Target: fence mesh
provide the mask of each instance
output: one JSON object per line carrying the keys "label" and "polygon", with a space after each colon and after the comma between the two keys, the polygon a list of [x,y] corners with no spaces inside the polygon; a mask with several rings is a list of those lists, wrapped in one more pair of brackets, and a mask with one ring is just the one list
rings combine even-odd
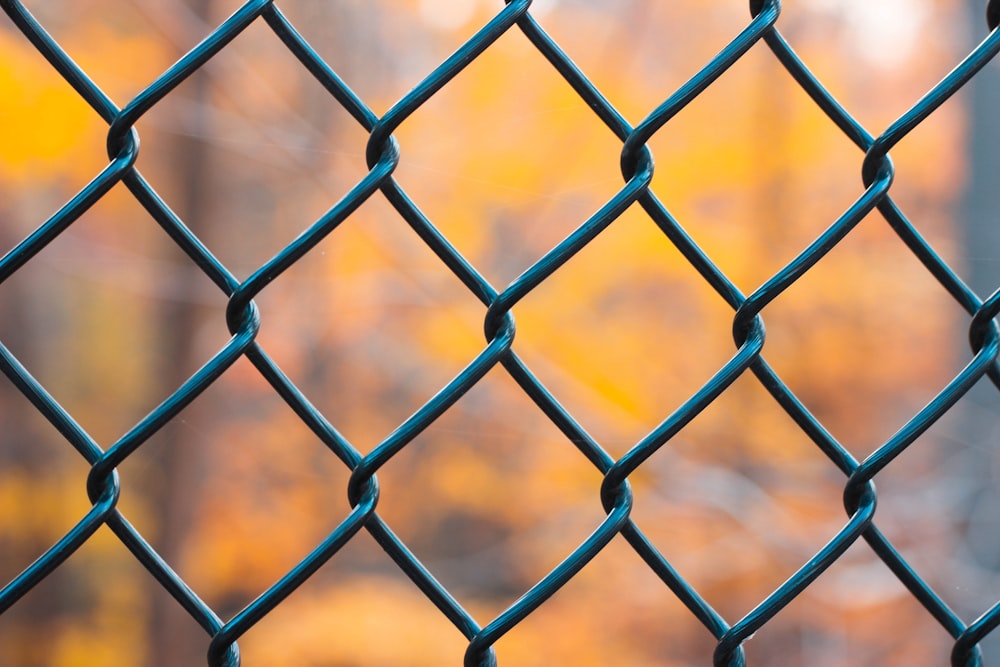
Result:
{"label": "fence mesh", "polygon": [[[112,101],[19,1],[0,0],[8,19],[107,124],[107,165],[79,192],[0,259],[0,282],[16,274],[120,183],[225,296],[228,342],[154,410],[106,447],[96,442],[7,348],[0,344],[0,369],[91,467],[85,482],[91,507],[72,528],[0,591],[0,614],[12,608],[105,526],[209,636],[208,665],[239,665],[238,641],[362,531],[367,531],[401,570],[467,640],[465,667],[497,665],[495,644],[551,598],[615,540],[623,540],[717,641],[712,661],[719,666],[745,665],[744,644],[856,544],[866,544],[953,640],[951,665],[981,665],[980,642],[1000,624],[1000,601],[970,622],[962,620],[877,527],[875,478],[912,445],[985,375],[1000,388],[1000,333],[993,318],[1000,312],[1000,290],[983,299],[968,288],[917,230],[891,196],[894,172],[890,151],[978,73],[1000,51],[1000,36],[994,31],[930,91],[874,137],[826,89],[782,37],[780,2],[754,0],[744,29],[689,80],[633,127],[532,16],[530,0],[511,0],[471,38],[382,115],[375,113],[307,42],[272,0],[249,1],[122,107]],[[119,467],[241,359],[246,359],[308,428],[351,473],[346,490],[351,510],[301,562],[231,618],[223,619],[159,555],[121,511]],[[330,209],[245,279],[238,278],[162,199],[136,167],[140,139],[135,123],[255,22],[265,25],[367,134],[367,173]],[[393,176],[405,153],[394,137],[396,129],[508,32],[528,40],[621,143],[620,168],[623,183],[617,193],[508,285],[498,290],[435,226]],[[368,452],[356,450],[277,364],[256,338],[266,317],[254,300],[372,198],[383,198],[463,286],[482,304],[485,345],[448,384]],[[379,471],[493,370],[501,367],[603,478],[593,490],[606,514],[585,540],[495,618],[476,619],[379,515]],[[613,457],[557,399],[515,349],[515,307],[635,205],[641,209],[698,274],[731,307],[735,353],[700,387],[621,457]],[[634,518],[630,477],[740,378],[752,376],[842,475],[845,522],[820,550],[741,618],[724,618],[661,552]],[[814,241],[749,294],[744,294],[694,241],[651,188],[654,167],[649,141],[752,49],[767,49],[815,104],[864,155],[861,171],[863,191]],[[963,369],[899,430],[862,460],[855,458],[803,404],[765,358],[764,310],[851,234],[862,219],[876,209],[921,265],[969,315],[970,354]],[[990,2],[986,20],[991,31],[1000,23],[1000,3]]]}

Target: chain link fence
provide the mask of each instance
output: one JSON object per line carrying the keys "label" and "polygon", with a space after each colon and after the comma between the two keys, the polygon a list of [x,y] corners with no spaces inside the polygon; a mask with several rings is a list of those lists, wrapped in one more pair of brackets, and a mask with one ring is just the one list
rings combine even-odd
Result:
{"label": "chain link fence", "polygon": [[[81,190],[0,259],[0,282],[11,278],[115,187],[122,185],[227,299],[225,317],[229,341],[150,413],[115,441],[101,446],[6,347],[0,344],[0,369],[91,468],[85,484],[91,507],[75,526],[0,590],[0,614],[12,608],[106,526],[210,638],[207,665],[240,665],[239,640],[365,530],[467,641],[465,667],[497,665],[496,644],[578,575],[613,542],[627,543],[662,583],[663,593],[674,596],[717,642],[703,663],[726,667],[746,664],[744,643],[798,597],[854,545],[866,545],[953,640],[952,666],[982,665],[981,642],[1000,624],[1000,601],[969,622],[954,612],[878,527],[876,477],[908,450],[981,379],[1000,387],[1000,331],[993,319],[1000,311],[1000,290],[983,298],[972,291],[930,245],[891,196],[895,171],[889,152],[976,75],[1000,51],[1000,36],[994,31],[933,88],[876,136],[867,131],[810,71],[781,35],[782,6],[778,1],[752,0],[746,25],[711,61],[633,126],[533,17],[530,0],[511,0],[457,50],[381,116],[352,91],[271,0],[247,2],[121,108],[109,98],[19,1],[0,0],[9,21],[107,124],[107,166]],[[122,490],[119,468],[240,360],[246,360],[351,474],[345,489],[351,510],[305,558],[231,618],[222,618],[157,552],[118,506]],[[135,166],[141,145],[136,123],[253,24],[264,24],[367,135],[367,173],[332,207],[244,280],[237,277],[151,186]],[[393,175],[406,153],[394,137],[398,127],[508,33],[528,41],[620,142],[621,186],[617,193],[505,287],[497,289],[440,231]],[[380,198],[388,203],[462,286],[482,304],[485,344],[457,375],[367,453],[353,446],[287,375],[257,339],[267,315],[254,300],[370,200]],[[495,618],[476,618],[379,515],[379,472],[491,372],[501,368],[602,477],[592,490],[606,516],[582,542]],[[698,387],[655,428],[616,458],[591,435],[517,352],[515,318],[517,306],[633,207],[639,207],[706,283],[731,308],[734,351],[703,386]],[[682,227],[651,187],[655,167],[649,141],[750,51],[766,49],[840,131],[863,153],[861,194],[814,241],[749,294],[744,294]],[[842,476],[844,519],[842,527],[785,581],[740,618],[724,618],[659,549],[633,515],[632,477],[740,378],[752,376]],[[886,441],[860,461],[830,433],[767,362],[763,311],[847,238],[871,212],[876,210],[918,261],[968,315],[969,354],[963,369]],[[1000,2],[990,2],[986,20],[991,31],[1000,23]]]}

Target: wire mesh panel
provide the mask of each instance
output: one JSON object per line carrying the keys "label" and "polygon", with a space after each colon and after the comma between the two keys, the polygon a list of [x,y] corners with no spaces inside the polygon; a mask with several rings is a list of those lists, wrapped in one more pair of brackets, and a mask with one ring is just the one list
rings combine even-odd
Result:
{"label": "wire mesh panel", "polygon": [[[8,248],[0,262],[0,282],[16,281],[91,210],[122,192],[155,222],[198,275],[191,297],[219,305],[208,325],[184,321],[225,335],[220,348],[201,359],[153,409],[111,439],[97,438],[11,348],[0,344],[0,365],[7,379],[45,420],[84,461],[89,472],[74,479],[90,506],[0,590],[0,622],[107,529],[179,609],[202,628],[207,665],[240,665],[240,641],[260,624],[277,620],[286,599],[369,535],[462,642],[466,667],[513,664],[497,646],[555,603],[558,593],[587,577],[609,553],[625,548],[655,593],[678,604],[715,648],[686,660],[725,667],[754,663],[746,643],[787,608],[816,590],[823,575],[857,549],[873,556],[950,645],[952,666],[983,664],[981,645],[1000,622],[1000,601],[963,619],[879,525],[877,478],[889,471],[978,383],[1000,385],[999,291],[978,296],[919,231],[922,210],[904,211],[894,198],[895,169],[890,154],[986,66],[1000,49],[1000,3],[989,3],[988,36],[942,79],[876,134],[863,127],[790,47],[781,30],[795,15],[775,1],[752,1],[742,29],[680,86],[669,87],[633,124],[616,108],[615,94],[598,88],[549,33],[530,0],[513,0],[495,8],[470,37],[381,114],[353,90],[272,0],[247,1],[122,105],[112,99],[22,2],[0,0],[10,23],[106,124],[107,159],[80,190]],[[309,223],[287,220],[280,248],[253,266],[234,268],[203,226],[175,211],[189,206],[158,192],[138,168],[141,138],[138,128],[249,29],[262,30],[318,84],[323,100],[347,118],[364,141],[365,169]],[[260,382],[295,415],[286,429],[302,429],[322,447],[316,471],[336,460],[344,478],[324,477],[350,505],[323,526],[323,538],[246,604],[213,603],[156,543],[170,530],[160,525],[155,538],[125,515],[130,488],[128,466],[154,447],[161,430],[181,425],[195,400],[236,376],[236,382]],[[450,231],[406,189],[407,147],[400,128],[455,89],[457,76],[487,77],[475,68],[512,39],[533,51],[533,67],[545,67],[595,119],[591,131],[612,137],[618,152],[614,190],[600,205],[568,222],[567,233],[539,252],[506,253],[489,267],[462,254],[462,231]],[[479,317],[484,337],[413,411],[370,446],[353,445],[325,399],[279,364],[283,343],[265,336],[270,322],[265,302],[295,271],[375,206],[416,244],[423,260]],[[853,200],[745,292],[723,267],[731,260],[701,246],[672,211],[668,184],[661,187],[651,145],[664,136],[722,80],[739,77],[742,63],[765,56],[855,152]],[[854,241],[864,220],[891,230],[899,247],[961,308],[969,344],[961,367],[892,433],[858,456],[836,436],[782,370],[767,361],[766,316],[834,254]],[[625,444],[604,442],[585,427],[589,417],[563,399],[544,357],[520,348],[515,316],[542,292],[567,288],[558,275],[636,217],[656,229],[654,240],[726,308],[726,335],[733,339],[729,353],[697,384],[675,388],[683,398],[642,397],[660,417],[646,434]],[[476,449],[523,417],[499,413],[484,431],[452,434],[457,447],[437,455],[420,438],[446,428],[449,412],[500,376],[563,443],[547,482],[552,491],[530,502],[542,515],[558,511],[563,491],[557,480],[563,471],[586,467],[593,481],[584,491],[602,510],[576,541],[525,586],[496,574],[511,564],[496,563],[490,577],[509,599],[498,612],[471,608],[456,581],[455,565],[421,559],[419,542],[381,508],[393,485],[379,483],[382,470],[403,459],[415,478],[438,457],[467,461],[470,479],[479,465],[502,466],[506,461],[475,462]],[[786,572],[781,583],[736,612],[684,575],[685,539],[668,533],[674,517],[639,513],[651,475],[672,488],[690,481],[731,489],[718,504],[735,503],[732,489],[744,479],[722,466],[692,468],[669,453],[704,413],[724,409],[742,382],[762,391],[768,409],[780,411],[842,492],[842,516],[815,548]],[[277,470],[298,455],[289,447],[254,455],[255,406],[239,405],[226,457],[266,459]],[[413,353],[393,343],[377,350],[396,374],[412,373]],[[336,645],[342,617],[333,612],[304,642]],[[333,328],[361,327],[360,337],[378,341],[378,323],[365,332],[364,317],[351,312],[333,315]],[[455,504],[470,508],[498,491],[474,486],[455,491]],[[330,283],[308,300],[312,309],[325,309],[346,286]],[[685,306],[667,290],[647,301],[666,316]],[[384,622],[386,641],[420,642],[394,621]],[[851,300],[865,298],[869,286],[851,287],[846,276],[842,288]],[[455,530],[487,530],[480,515],[464,524],[458,515]],[[577,644],[600,641],[577,628],[563,627]],[[524,458],[534,445],[527,440],[510,449],[509,460]],[[603,263],[622,271],[636,249]],[[310,369],[322,365],[322,346],[306,353]],[[644,363],[651,375],[670,373],[652,356]],[[393,239],[373,240],[374,253],[394,251]],[[510,282],[490,281],[499,268],[513,268]],[[185,472],[214,485],[213,469]],[[442,3],[436,11],[442,21],[461,9]],[[677,354],[696,356],[698,340],[691,338]],[[713,336],[717,318],[708,317],[698,335]],[[691,165],[701,179],[712,181],[712,167]],[[373,645],[364,664],[385,664]],[[448,326],[433,335],[451,348]],[[491,128],[482,126],[475,141],[486,145]],[[207,175],[191,171],[193,193]],[[742,566],[731,562],[712,565],[724,573]],[[758,133],[782,120],[765,116]],[[233,229],[227,242],[254,232]],[[731,255],[752,253],[737,241]],[[248,508],[237,515],[252,522],[256,515]],[[361,608],[362,595],[341,613]],[[470,575],[485,586],[485,570]],[[902,641],[915,629],[897,629]],[[561,160],[576,160],[571,146]],[[165,493],[186,494],[187,485]]]}

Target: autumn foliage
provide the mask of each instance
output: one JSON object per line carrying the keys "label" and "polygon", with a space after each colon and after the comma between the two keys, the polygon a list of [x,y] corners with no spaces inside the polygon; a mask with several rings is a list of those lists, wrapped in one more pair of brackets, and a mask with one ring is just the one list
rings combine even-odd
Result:
{"label": "autumn foliage", "polygon": [[[498,290],[509,283],[621,189],[620,142],[515,27],[400,126],[397,181],[441,232]],[[225,298],[120,185],[0,288],[0,339],[103,446],[112,443],[226,342]],[[348,470],[286,406],[248,361],[241,360],[178,418],[123,463],[120,509],[206,603],[227,619],[298,562],[346,516]],[[139,169],[225,265],[242,280],[321,215],[364,175],[367,134],[303,69],[260,21],[141,119]],[[256,299],[263,319],[258,341],[337,429],[361,452],[370,451],[482,350],[484,308],[378,194]],[[600,475],[499,366],[380,471],[379,514],[481,624],[487,623],[574,549],[601,521]],[[732,311],[636,205],[516,307],[516,352],[604,449],[618,458],[695,392],[733,354]],[[682,575],[730,622],[737,621],[813,555],[844,523],[839,473],[748,373],[635,473],[633,518]],[[657,163],[652,189],[716,265],[748,294],[795,256],[861,194],[861,154],[759,44],[649,142]],[[763,355],[807,407],[858,459],[873,451],[960,368],[962,312],[875,213],[763,314],[769,334]],[[109,531],[103,530],[0,619],[0,663],[25,667],[202,665],[210,638],[173,603]],[[428,667],[459,665],[468,642],[363,532],[239,642],[247,666]],[[496,645],[500,665],[662,666],[710,665],[715,639],[619,538],[567,585]],[[622,114],[635,125],[729,41],[749,20],[741,2],[538,2],[535,17]],[[8,250],[104,168],[106,125],[4,19],[0,26],[0,242]],[[747,644],[748,665],[944,665],[952,639],[860,543]],[[353,1],[337,3],[281,2],[281,9],[376,114],[383,113],[494,14],[500,2]],[[876,135],[953,65],[961,48],[953,41],[928,39],[932,22],[960,22],[954,2],[919,2],[926,19],[895,39],[897,59],[878,57],[863,41],[861,3],[787,2],[778,27],[819,79]],[[171,1],[28,3],[65,49],[121,107],[239,5],[220,0],[193,9]],[[0,412],[0,578],[11,579],[87,512],[86,465],[12,386],[4,385]],[[951,211],[962,184],[962,105],[950,102],[893,152],[898,174],[892,195],[946,259],[958,262]],[[951,526],[920,487],[933,477],[948,437],[938,428],[880,478],[879,526],[932,584],[946,577]]]}

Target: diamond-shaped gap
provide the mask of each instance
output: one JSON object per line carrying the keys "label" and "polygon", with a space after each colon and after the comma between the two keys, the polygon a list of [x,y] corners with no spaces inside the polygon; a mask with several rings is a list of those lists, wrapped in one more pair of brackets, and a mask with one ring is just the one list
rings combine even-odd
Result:
{"label": "diamond-shaped gap", "polygon": [[802,565],[842,528],[846,521],[841,499],[844,477],[773,400],[756,379],[746,373],[631,475],[636,495],[632,518],[677,570],[730,622],[747,613]]}
{"label": "diamond-shaped gap", "polygon": [[[0,616],[0,651],[7,663],[21,665],[52,665],[97,664],[115,667],[145,662],[148,657],[149,601],[159,587],[128,551],[106,527],[102,527],[56,571],[31,590],[13,607]],[[203,633],[192,620],[186,630],[191,633]]]}
{"label": "diamond-shaped gap", "polygon": [[[633,2],[613,5],[595,0],[560,0],[538,21],[632,124],[636,124],[669,95],[702,67],[739,33],[752,20],[745,4],[707,4],[694,0],[666,3]],[[535,15],[533,3],[531,13]]]}
{"label": "diamond-shaped gap", "polygon": [[[5,586],[72,529],[92,509],[85,488],[89,467],[84,459],[4,376],[0,382],[0,507],[0,586]],[[11,617],[9,628],[22,626],[40,618],[42,608],[62,608],[71,589],[58,584],[27,602],[19,602],[3,615]],[[0,628],[0,647],[18,642]],[[60,568],[49,576],[55,580],[65,582],[67,570]],[[15,654],[0,648],[0,653],[9,656]]]}
{"label": "diamond-shaped gap", "polygon": [[362,452],[370,449],[470,363],[487,345],[481,328],[485,308],[418,238],[387,203],[378,196],[367,203],[328,238],[265,289],[258,297],[262,323],[258,341]]}
{"label": "diamond-shaped gap", "polygon": [[618,457],[665,418],[726,363],[735,350],[731,334],[732,310],[677,251],[658,227],[635,206],[513,308],[519,329],[513,347],[527,364],[610,453]]}
{"label": "diamond-shaped gap", "polygon": [[[224,297],[173,244],[122,186],[115,187],[67,230],[10,277],[0,289],[10,313],[20,316],[0,318],[0,339],[103,447],[112,443],[216,353],[230,337],[223,322]],[[219,319],[218,327],[205,327],[209,315]]]}
{"label": "diamond-shaped gap", "polygon": [[668,122],[648,143],[658,161],[652,189],[714,262],[746,293],[751,292],[803,249],[846,210],[863,191],[860,176],[862,154],[797,85],[764,46],[759,44]]}
{"label": "diamond-shaped gap", "polygon": [[[919,576],[968,624],[1000,600],[1000,579],[997,575],[1000,550],[997,545],[995,525],[997,502],[995,471],[996,463],[992,450],[997,424],[996,419],[997,389],[984,379],[940,420],[875,477],[879,495],[878,526]],[[982,644],[986,663],[1000,657],[1000,646],[996,637],[991,635]]]}
{"label": "diamond-shaped gap", "polygon": [[382,491],[379,512],[429,569],[481,622],[496,615],[564,558],[598,526],[605,516],[599,501],[600,474],[537,409],[502,369],[494,369],[439,419],[387,463],[379,473]]}
{"label": "diamond-shaped gap", "polygon": [[879,213],[873,213],[816,265],[765,308],[762,314],[769,331],[763,355],[811,411],[859,458],[869,454],[948,384],[972,356],[965,346],[964,323],[969,317],[887,226]]}
{"label": "diamond-shaped gap", "polygon": [[[475,32],[503,10],[503,5],[484,0],[471,0],[461,3],[444,3],[439,0],[370,0],[366,2],[343,2],[327,8],[310,3],[292,2],[282,4],[282,11],[327,62],[331,63],[349,85],[380,115],[413,88],[473,36]],[[539,0],[532,7],[554,4],[554,0]],[[514,26],[510,32],[520,32]]]}
{"label": "diamond-shaped gap", "polygon": [[[947,74],[972,47],[987,35],[988,29],[981,9],[974,12],[975,24],[969,24],[966,8],[960,3],[918,3],[812,2],[795,8],[796,21],[792,23],[779,20],[779,29],[824,84],[830,85],[835,95],[870,132],[877,135]],[[967,24],[976,28],[974,37],[965,32]]]}
{"label": "diamond-shaped gap", "polygon": [[508,283],[579,225],[623,187],[618,164],[621,143],[518,31],[506,34],[404,122],[397,132],[403,154],[396,175],[401,185],[441,231],[498,287]]}
{"label": "diamond-shaped gap", "polygon": [[[945,552],[931,552],[926,559],[929,570],[926,575],[939,583],[964,618],[974,618],[1000,599],[1000,543],[996,540],[995,519],[997,515],[997,464],[993,449],[1000,426],[996,418],[999,403],[995,386],[985,378],[939,422],[932,427],[927,435],[929,447],[920,446],[940,461],[931,475],[925,468],[918,469],[917,484],[910,484],[906,479],[912,454],[908,451],[879,475],[879,488],[892,483],[911,492],[898,493],[899,499],[889,504],[908,522],[919,520],[905,503],[922,479],[933,485],[930,495],[921,497],[922,502],[938,498],[935,515],[946,522],[951,531],[947,538],[936,541],[934,545]],[[898,531],[892,533],[895,540],[901,540],[906,534],[901,520]],[[929,457],[925,451],[919,462]]]}
{"label": "diamond-shaped gap", "polygon": [[744,644],[748,664],[805,664],[829,667],[844,665],[911,665],[920,667],[947,664],[954,641],[949,634],[900,583],[863,541],[859,540],[800,596],[793,600]]}
{"label": "diamond-shaped gap", "polygon": [[20,35],[13,32],[2,32],[0,36],[0,85],[4,92],[4,121],[0,127],[0,213],[5,221],[0,236],[0,245],[5,252],[25,237],[96,176],[109,164],[104,146],[106,127],[101,119],[57,72]]}
{"label": "diamond-shaped gap", "polygon": [[241,360],[120,466],[123,491],[119,505],[149,542],[172,566],[224,619],[229,618],[301,561],[343,520],[350,510],[345,492],[349,470],[308,428],[245,359]]}
{"label": "diamond-shaped gap", "polygon": [[668,667],[709,664],[716,642],[710,631],[700,623],[621,537],[616,537],[566,585],[498,641],[496,647],[499,663],[530,667],[558,664],[620,665],[624,667]]}
{"label": "diamond-shaped gap", "polygon": [[[94,2],[85,6],[77,4],[63,7],[43,2],[26,2],[27,9],[33,14],[46,31],[54,38],[85,73],[119,106],[123,106],[175,60],[177,55],[173,48],[174,35],[164,36],[166,24],[175,24],[177,20],[165,21],[163,15],[153,16],[148,10],[156,3],[132,3],[122,6],[108,2]],[[97,156],[106,157],[102,136]],[[194,47],[194,38],[187,48]]]}
{"label": "diamond-shaped gap", "polygon": [[[253,627],[238,641],[245,663],[284,667],[312,664],[432,667],[460,664],[469,641],[394,565],[366,532],[362,531],[351,540],[331,563]],[[343,567],[345,561],[353,565]]]}
{"label": "diamond-shaped gap", "polygon": [[[91,508],[85,490],[87,466],[68,443],[61,440],[49,426],[47,430],[41,417],[28,413],[12,425],[10,437],[3,444],[2,456],[5,462],[5,471],[2,478],[4,504],[2,538],[5,545],[2,577],[4,585],[68,532]],[[11,405],[20,405],[11,396]],[[23,450],[26,445],[32,447],[30,451]],[[44,458],[44,464],[36,460]]]}
{"label": "diamond-shaped gap", "polygon": [[413,7],[409,4],[387,1],[344,2],[334,5],[299,2],[283,3],[281,11],[316,51],[377,114],[381,114],[461,43],[457,41],[448,46],[413,18]]}
{"label": "diamond-shaped gap", "polygon": [[213,251],[240,279],[248,276],[322,216],[368,173],[364,160],[365,132],[304,68],[262,21],[252,24],[193,77],[187,79],[136,123],[143,133],[143,149],[137,165]]}

